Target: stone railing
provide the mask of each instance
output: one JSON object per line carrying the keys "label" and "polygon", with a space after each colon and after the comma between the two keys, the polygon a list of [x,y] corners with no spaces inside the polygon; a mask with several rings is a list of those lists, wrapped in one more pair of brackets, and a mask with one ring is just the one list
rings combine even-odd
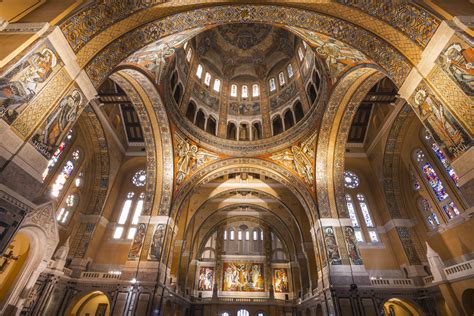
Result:
{"label": "stone railing", "polygon": [[413,283],[411,279],[371,279],[371,285],[378,287],[412,287]]}
{"label": "stone railing", "polygon": [[468,276],[473,276],[474,274],[474,260],[470,260],[470,261],[465,262],[445,268],[444,271],[448,280],[451,280]]}
{"label": "stone railing", "polygon": [[111,280],[119,280],[121,275],[120,274],[116,274],[100,272],[82,272],[80,278],[83,279],[92,279]]}
{"label": "stone railing", "polygon": [[431,275],[424,277],[423,280],[424,284],[427,285],[431,284],[433,281],[434,277]]}

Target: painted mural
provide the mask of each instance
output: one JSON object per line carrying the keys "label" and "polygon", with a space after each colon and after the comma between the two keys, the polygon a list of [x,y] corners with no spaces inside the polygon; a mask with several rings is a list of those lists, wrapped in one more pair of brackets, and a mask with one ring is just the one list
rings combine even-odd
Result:
{"label": "painted mural", "polygon": [[4,73],[0,76],[0,117],[4,119],[10,125],[25,108],[30,100],[34,98],[56,71],[60,68],[62,63],[49,42],[46,41],[39,44],[37,48],[32,50],[31,53],[22,58]]}
{"label": "painted mural", "polygon": [[457,41],[449,44],[440,55],[437,62],[445,71],[461,88],[467,95],[474,96],[474,48],[467,45],[461,41]]}
{"label": "painted mural", "polygon": [[328,260],[331,265],[341,265],[342,261],[340,255],[333,228],[329,226],[330,227],[323,227],[324,237],[328,259]]}
{"label": "painted mural", "polygon": [[222,291],[258,292],[263,292],[265,289],[263,263],[245,263],[225,262],[223,265],[223,282]]}
{"label": "painted mural", "polygon": [[175,49],[184,45],[186,41],[193,37],[203,29],[201,28],[198,28],[185,32],[166,37],[144,47],[126,59],[123,63],[128,64],[132,64],[148,71],[155,78],[155,82],[159,83],[161,79],[162,71],[168,62],[170,57],[173,56],[176,51]]}
{"label": "painted mural", "polygon": [[277,293],[287,293],[289,292],[288,273],[286,268],[276,268],[274,269],[273,270],[273,279],[274,291]]}
{"label": "painted mural", "polygon": [[142,223],[138,225],[137,231],[134,237],[128,256],[128,260],[134,260],[138,258],[140,254],[140,252],[146,232],[146,224]]}
{"label": "painted mural", "polygon": [[213,286],[214,276],[214,268],[212,267],[201,267],[200,269],[198,283],[198,290],[201,291],[211,291]]}
{"label": "painted mural", "polygon": [[149,254],[149,259],[152,260],[159,260],[159,259],[161,255],[161,250],[163,246],[163,242],[165,231],[165,225],[163,224],[158,224],[155,229],[154,233],[153,234],[152,241]]}
{"label": "painted mural", "polygon": [[459,125],[456,120],[441,102],[432,94],[423,88],[420,88],[414,93],[413,102],[415,109],[421,120],[427,128],[431,135],[440,146],[443,151],[451,158],[454,158],[466,150],[471,146],[470,139],[466,132]]}
{"label": "painted mural", "polygon": [[369,59],[359,51],[335,39],[325,35],[316,33],[311,31],[295,27],[289,27],[289,29],[301,37],[306,39],[308,43],[315,47],[315,51],[325,62],[332,78],[334,82],[342,72],[359,64],[364,63],[370,63]]}
{"label": "painted mural", "polygon": [[359,250],[357,246],[357,240],[355,236],[354,228],[351,226],[345,226],[344,229],[346,243],[347,247],[348,255],[350,259],[352,264],[357,265],[362,265],[363,263]]}
{"label": "painted mural", "polygon": [[32,137],[30,141],[35,148],[44,156],[48,159],[51,159],[57,149],[60,147],[61,143],[69,132],[70,129],[81,113],[86,103],[85,98],[81,92],[77,89],[75,89],[71,92],[60,101],[58,107],[51,113],[47,119]]}

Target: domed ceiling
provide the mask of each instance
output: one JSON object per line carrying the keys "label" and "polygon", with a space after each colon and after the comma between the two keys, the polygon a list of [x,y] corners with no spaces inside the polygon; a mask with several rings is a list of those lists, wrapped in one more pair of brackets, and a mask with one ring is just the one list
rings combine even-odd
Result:
{"label": "domed ceiling", "polygon": [[197,35],[195,39],[196,43],[196,48],[201,60],[219,75],[229,80],[250,79],[258,79],[265,78],[268,74],[277,64],[288,60],[293,57],[295,49],[296,37],[291,33],[283,29],[264,24],[249,23],[245,24],[229,24],[220,26],[204,32]]}

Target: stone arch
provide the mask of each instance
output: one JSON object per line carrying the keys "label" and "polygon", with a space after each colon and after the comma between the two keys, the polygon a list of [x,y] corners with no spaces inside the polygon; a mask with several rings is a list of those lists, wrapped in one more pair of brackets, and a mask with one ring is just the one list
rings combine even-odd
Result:
{"label": "stone arch", "polygon": [[26,216],[17,233],[21,233],[27,237],[30,245],[28,255],[19,274],[18,275],[0,310],[2,314],[15,313],[21,309],[34,285],[39,276],[47,266],[59,242],[59,236],[54,212],[55,208],[51,202],[36,208],[38,209],[32,211]]}
{"label": "stone arch", "polygon": [[110,78],[119,84],[129,97],[136,110],[141,122],[145,140],[147,160],[147,179],[145,205],[143,215],[154,215],[167,213],[171,204],[171,190],[173,186],[173,154],[171,139],[171,135],[168,118],[161,99],[152,82],[143,74],[136,70],[130,69],[122,69],[113,74]]}
{"label": "stone arch", "polygon": [[95,313],[100,304],[104,304],[107,305],[100,308],[106,308],[103,311],[105,315],[110,315],[111,309],[110,298],[104,293],[100,291],[91,291],[84,295],[76,296],[70,304],[65,315],[81,316],[86,314],[85,309],[90,314],[91,312]]}
{"label": "stone arch", "polygon": [[330,217],[347,216],[344,206],[343,181],[342,174],[344,170],[344,152],[350,125],[353,117],[360,103],[366,94],[375,83],[383,77],[383,74],[375,68],[371,67],[358,67],[343,76],[336,85],[330,98],[322,120],[317,142],[316,166],[315,170],[325,171],[327,172],[316,172],[316,176],[318,203],[322,217]]}
{"label": "stone arch", "polygon": [[403,298],[390,298],[383,303],[383,309],[386,315],[414,316],[420,316],[424,315],[422,309],[414,302],[410,300]]}

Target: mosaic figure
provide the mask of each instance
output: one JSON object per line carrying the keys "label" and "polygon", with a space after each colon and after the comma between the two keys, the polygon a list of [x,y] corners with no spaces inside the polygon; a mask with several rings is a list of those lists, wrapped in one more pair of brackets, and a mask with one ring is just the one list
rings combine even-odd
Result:
{"label": "mosaic figure", "polygon": [[201,267],[200,270],[198,282],[198,290],[201,291],[211,291],[213,286],[213,280],[214,268],[212,267]]}
{"label": "mosaic figure", "polygon": [[327,253],[328,259],[331,265],[341,265],[342,261],[339,252],[338,247],[335,236],[334,231],[332,227],[324,227],[324,238],[326,246]]}
{"label": "mosaic figure", "polygon": [[33,98],[44,85],[57,67],[58,63],[58,58],[50,46],[45,44],[41,46],[38,50],[20,60],[14,67],[0,78],[0,115],[7,123],[11,124],[24,109],[29,101]]}
{"label": "mosaic figure", "polygon": [[223,266],[223,291],[231,291],[254,292],[260,292],[264,291],[263,263],[240,263],[226,262]]}
{"label": "mosaic figure", "polygon": [[445,71],[453,77],[466,94],[470,95],[474,95],[474,48],[470,47],[465,48],[459,43],[453,43],[445,49],[439,58],[439,62]]}
{"label": "mosaic figure", "polygon": [[128,258],[129,260],[133,260],[137,258],[138,258],[142,246],[146,231],[146,224],[142,223],[138,225],[138,227],[132,243],[132,245],[129,251]]}
{"label": "mosaic figure", "polygon": [[285,268],[274,269],[273,277],[274,279],[274,291],[277,293],[285,293],[289,292],[288,280],[288,276],[287,269]]}
{"label": "mosaic figure", "polygon": [[152,242],[150,250],[149,257],[152,260],[159,260],[161,254],[161,250],[163,245],[163,241],[165,230],[165,225],[163,224],[158,224],[155,230],[152,238]]}
{"label": "mosaic figure", "polygon": [[346,226],[344,229],[346,242],[347,246],[348,254],[352,264],[358,265],[362,265],[363,263],[360,253],[357,247],[357,241],[355,235],[354,228],[351,226]]}

